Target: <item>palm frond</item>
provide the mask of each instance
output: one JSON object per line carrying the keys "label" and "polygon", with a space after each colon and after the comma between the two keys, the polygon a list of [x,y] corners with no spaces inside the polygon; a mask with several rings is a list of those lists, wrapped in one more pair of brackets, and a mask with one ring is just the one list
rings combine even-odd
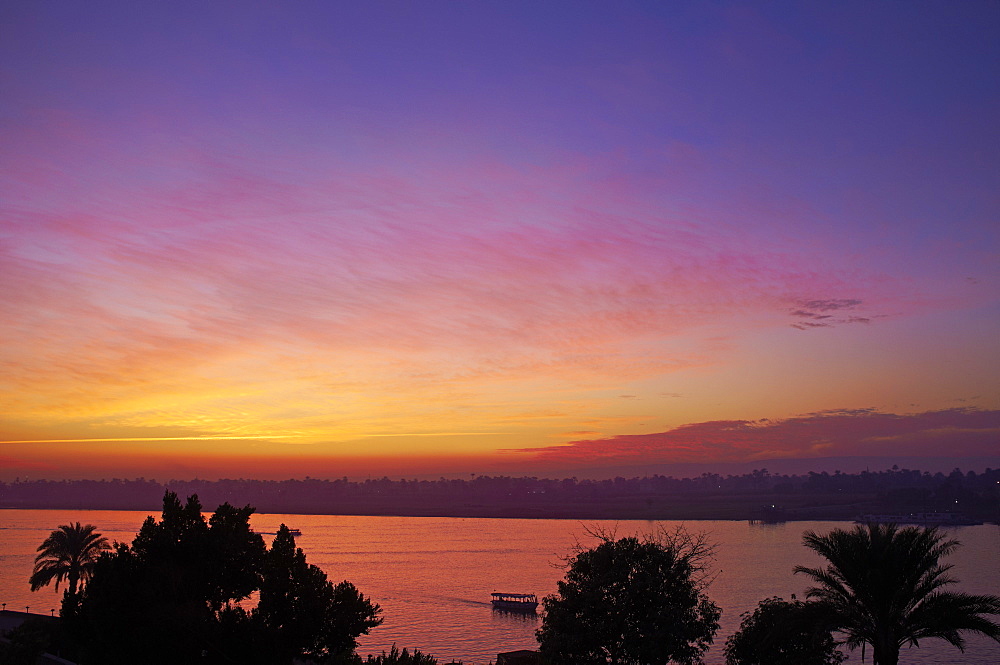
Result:
{"label": "palm frond", "polygon": [[56,589],[58,592],[59,585],[65,578],[68,571],[66,567],[59,565],[59,562],[49,561],[43,561],[35,565],[30,580],[31,591],[36,591],[40,588],[49,584],[54,580]]}
{"label": "palm frond", "polygon": [[963,632],[978,632],[1000,641],[1000,626],[987,616],[1000,614],[1000,598],[993,596],[975,596],[943,590],[957,582],[949,575],[952,565],[939,563],[941,558],[953,552],[959,545],[958,540],[948,539],[936,528],[900,527],[893,524],[864,524],[849,530],[835,530],[822,536],[810,530],[803,535],[803,544],[826,559],[828,564],[825,568],[796,567],[794,572],[808,575],[817,584],[807,590],[807,596],[829,604],[836,618],[837,629],[845,635],[845,644],[853,648],[871,645],[878,652],[888,644],[913,645],[926,638],[941,638],[962,650],[965,646]]}
{"label": "palm frond", "polygon": [[75,592],[77,583],[85,583],[89,578],[94,564],[102,552],[110,548],[107,538],[101,536],[93,525],[77,523],[62,525],[52,531],[37,549],[34,568],[30,579],[31,589],[34,591],[55,581],[57,591],[62,580],[69,580],[71,592]]}

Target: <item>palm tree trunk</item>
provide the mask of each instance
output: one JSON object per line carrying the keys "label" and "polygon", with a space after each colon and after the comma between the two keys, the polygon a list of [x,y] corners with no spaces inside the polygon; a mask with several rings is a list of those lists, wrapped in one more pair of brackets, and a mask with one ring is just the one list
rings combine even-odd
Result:
{"label": "palm tree trunk", "polygon": [[75,597],[76,595],[80,574],[77,567],[71,566],[68,575],[69,586],[68,591],[69,595]]}
{"label": "palm tree trunk", "polygon": [[873,661],[874,665],[898,665],[899,655],[899,646],[891,639],[884,637],[880,637],[873,645]]}

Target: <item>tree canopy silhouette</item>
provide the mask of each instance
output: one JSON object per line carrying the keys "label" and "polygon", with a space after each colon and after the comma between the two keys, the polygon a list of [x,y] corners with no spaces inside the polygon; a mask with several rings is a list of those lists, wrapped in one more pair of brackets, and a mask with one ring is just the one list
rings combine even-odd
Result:
{"label": "tree canopy silhouette", "polygon": [[669,662],[700,663],[718,628],[721,611],[703,592],[707,586],[706,565],[713,551],[703,538],[679,530],[638,537],[615,538],[611,533],[595,533],[601,542],[592,549],[580,551],[570,559],[565,579],[558,583],[558,593],[543,599],[545,614],[542,626],[536,633],[542,655],[553,665],[573,664],[662,665]]}
{"label": "tree canopy silhouette", "polygon": [[847,636],[846,644],[851,647],[872,646],[874,665],[897,665],[901,646],[918,646],[921,639],[940,638],[964,651],[964,632],[980,633],[1000,641],[1000,626],[987,616],[1000,614],[1000,597],[953,592],[944,588],[957,582],[947,574],[953,565],[940,563],[941,558],[953,552],[959,545],[958,540],[948,539],[937,529],[870,523],[847,530],[837,529],[825,535],[809,531],[804,534],[804,544],[825,558],[830,564],[823,568],[796,567],[795,572],[807,574],[819,585],[808,589],[808,595],[827,605],[832,611],[835,628]]}
{"label": "tree canopy silhouette", "polygon": [[[394,643],[388,654],[384,651],[378,656],[369,655],[363,662],[359,661],[357,665],[439,665],[439,661],[431,655],[423,653],[416,649],[411,654],[406,647],[400,652]],[[463,665],[460,661],[450,661],[449,665]]]}
{"label": "tree canopy silhouette", "polygon": [[773,597],[761,601],[753,612],[743,613],[739,630],[726,640],[725,651],[727,665],[837,665],[847,658],[837,648],[837,643],[832,634],[834,624],[829,610],[824,604],[816,602],[786,601],[781,598]]}
{"label": "tree canopy silhouette", "polygon": [[289,662],[297,655],[319,660],[333,657],[343,659],[353,654],[357,646],[356,638],[381,623],[379,606],[372,604],[347,580],[333,586],[322,569],[307,563],[302,549],[296,548],[294,538],[287,527],[282,524],[266,557],[258,607],[251,614],[251,618],[259,627],[265,643],[261,648],[273,650],[267,662]]}
{"label": "tree canopy silhouette", "polygon": [[[347,582],[334,586],[319,567],[309,565],[288,529],[283,526],[269,552],[261,536],[250,529],[251,506],[237,508],[225,503],[206,521],[196,495],[183,504],[174,493],[165,493],[161,519],[147,518],[131,545],[119,543],[98,561],[81,603],[77,631],[83,646],[82,663],[133,663],[139,653],[141,661],[152,665],[182,662],[232,662],[283,665],[297,658],[354,654],[355,638],[380,623],[379,609]],[[239,603],[260,591],[259,607],[246,611]]]}

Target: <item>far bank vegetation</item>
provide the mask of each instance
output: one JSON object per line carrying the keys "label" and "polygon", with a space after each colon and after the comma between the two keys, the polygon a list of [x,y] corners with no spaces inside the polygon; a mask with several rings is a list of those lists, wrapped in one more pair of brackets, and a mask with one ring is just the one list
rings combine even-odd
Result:
{"label": "far bank vegetation", "polygon": [[894,468],[875,472],[792,475],[771,474],[764,468],[740,475],[703,474],[692,478],[676,478],[659,475],[599,480],[496,476],[476,476],[469,479],[397,480],[386,478],[359,481],[311,478],[277,481],[243,479],[170,481],[132,480],[18,481],[0,484],[0,508],[44,508],[156,510],[165,490],[182,496],[199,495],[209,506],[229,502],[235,505],[252,504],[265,513],[385,515],[476,517],[533,517],[591,519],[851,519],[863,513],[958,512],[985,521],[994,521],[1000,513],[1000,470],[934,473]]}

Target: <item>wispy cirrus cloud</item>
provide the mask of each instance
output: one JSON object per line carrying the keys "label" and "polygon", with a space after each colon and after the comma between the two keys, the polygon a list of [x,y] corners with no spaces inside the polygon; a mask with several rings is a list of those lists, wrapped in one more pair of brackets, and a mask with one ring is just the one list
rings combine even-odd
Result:
{"label": "wispy cirrus cloud", "polygon": [[539,374],[595,384],[613,373],[619,381],[717,364],[721,353],[705,332],[727,330],[729,325],[769,326],[772,307],[792,285],[827,291],[845,287],[836,271],[818,277],[810,260],[750,236],[718,237],[711,225],[698,225],[662,211],[628,185],[592,181],[588,165],[526,173],[495,163],[468,164],[466,169],[410,174],[330,170],[296,182],[230,162],[184,154],[177,171],[190,174],[164,186],[87,201],[80,211],[23,209],[10,219],[0,277],[8,287],[0,295],[10,380],[23,389],[11,399],[34,415],[80,403],[79,396],[98,387],[111,414],[142,411],[127,403],[138,390],[150,396],[182,390],[186,382],[224,394],[249,380],[255,390],[281,391],[287,382],[308,384],[318,379],[340,390],[389,391],[422,381],[440,385],[488,380],[528,380]]}

